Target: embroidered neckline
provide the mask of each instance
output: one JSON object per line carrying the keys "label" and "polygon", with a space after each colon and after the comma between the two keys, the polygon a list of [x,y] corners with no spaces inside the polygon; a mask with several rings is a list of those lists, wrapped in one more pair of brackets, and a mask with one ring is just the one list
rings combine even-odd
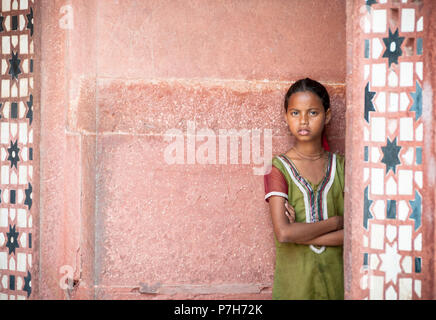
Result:
{"label": "embroidered neckline", "polygon": [[324,175],[320,182],[316,184],[313,183],[301,175],[295,164],[293,162],[286,154],[282,154],[282,155],[294,169],[296,174],[300,180],[303,180],[305,184],[310,186],[312,190],[314,186],[316,189],[324,183],[328,178],[328,174],[331,168],[332,160],[332,153],[328,151],[327,150],[328,156],[328,164],[324,173]]}

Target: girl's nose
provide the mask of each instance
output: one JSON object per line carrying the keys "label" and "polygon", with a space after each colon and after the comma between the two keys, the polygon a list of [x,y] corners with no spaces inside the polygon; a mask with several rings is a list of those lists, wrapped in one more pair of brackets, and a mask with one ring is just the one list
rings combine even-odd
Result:
{"label": "girl's nose", "polygon": [[300,118],[300,123],[302,124],[306,124],[308,123],[308,119],[307,114],[302,114]]}

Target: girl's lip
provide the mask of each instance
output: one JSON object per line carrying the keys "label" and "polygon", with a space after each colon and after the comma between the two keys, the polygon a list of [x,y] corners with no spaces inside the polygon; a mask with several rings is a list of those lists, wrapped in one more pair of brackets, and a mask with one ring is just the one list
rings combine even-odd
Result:
{"label": "girl's lip", "polygon": [[307,129],[300,129],[299,131],[298,129],[298,134],[301,135],[307,135],[311,132]]}

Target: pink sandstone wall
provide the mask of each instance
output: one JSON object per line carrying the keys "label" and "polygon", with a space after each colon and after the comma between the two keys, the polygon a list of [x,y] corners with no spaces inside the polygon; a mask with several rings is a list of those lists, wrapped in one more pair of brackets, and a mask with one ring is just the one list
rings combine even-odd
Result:
{"label": "pink sandstone wall", "polygon": [[[223,164],[188,164],[187,148],[183,164],[168,164],[165,160],[168,130],[180,130],[186,144],[188,127],[194,122],[197,130],[207,128],[217,136],[220,129],[260,129],[263,138],[267,128],[272,130],[272,154],[287,151],[292,142],[283,119],[283,97],[291,82],[307,76],[323,82],[331,93],[334,119],[328,130],[333,151],[345,152],[345,3],[341,1],[228,1],[224,2],[104,0],[40,0],[41,63],[41,185],[38,293],[34,298],[100,299],[239,298],[270,299],[274,264],[274,243],[268,208],[264,200],[263,177],[253,173],[254,163],[241,164],[241,148],[237,164],[230,164],[230,155]],[[69,278],[74,286],[71,290],[61,290]]]}

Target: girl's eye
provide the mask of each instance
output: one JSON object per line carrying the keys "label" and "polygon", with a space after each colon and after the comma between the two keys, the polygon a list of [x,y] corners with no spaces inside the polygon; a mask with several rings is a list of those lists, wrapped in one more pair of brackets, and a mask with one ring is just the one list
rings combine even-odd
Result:
{"label": "girl's eye", "polygon": [[313,116],[319,115],[318,114],[318,112],[316,111],[312,111],[309,113]]}
{"label": "girl's eye", "polygon": [[293,116],[297,116],[298,114],[298,112],[296,111],[292,111],[291,114]]}

